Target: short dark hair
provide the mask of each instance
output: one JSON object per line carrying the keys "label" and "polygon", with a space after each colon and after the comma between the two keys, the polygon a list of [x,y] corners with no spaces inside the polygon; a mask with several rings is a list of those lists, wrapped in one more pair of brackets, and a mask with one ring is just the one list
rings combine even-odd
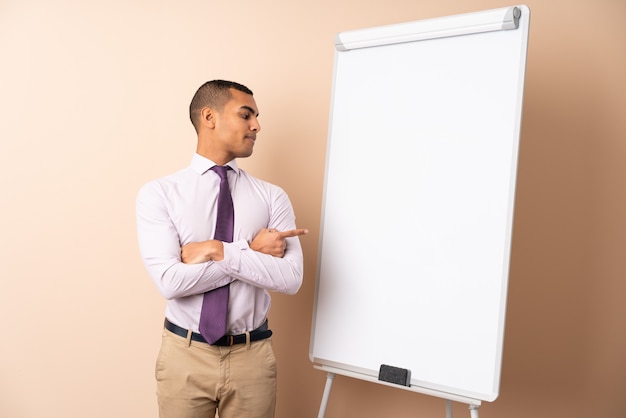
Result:
{"label": "short dark hair", "polygon": [[201,109],[205,107],[209,107],[221,111],[226,103],[232,98],[231,88],[253,96],[253,92],[247,87],[241,84],[235,82],[223,80],[213,80],[206,82],[200,86],[193,97],[189,107],[189,113],[191,121],[197,133],[198,130],[198,120]]}

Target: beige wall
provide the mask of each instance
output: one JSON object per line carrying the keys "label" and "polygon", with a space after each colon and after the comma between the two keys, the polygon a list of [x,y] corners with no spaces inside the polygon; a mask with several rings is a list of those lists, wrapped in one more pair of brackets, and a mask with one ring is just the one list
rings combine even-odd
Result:
{"label": "beige wall", "polygon": [[[333,59],[333,35],[340,31],[512,5],[496,0],[389,0],[243,1],[0,0],[0,316],[2,323],[0,350],[0,417],[156,417],[153,365],[158,349],[164,303],[141,266],[135,237],[134,197],[142,183],[187,165],[196,142],[185,111],[192,94],[202,81],[223,77],[247,84],[255,91],[263,128],[254,156],[241,164],[256,175],[283,186],[290,194],[301,226],[312,230],[302,241],[306,259],[305,285],[297,296],[275,295],[271,319],[280,371],[277,418],[316,417],[326,376],[311,366],[308,356]],[[626,163],[626,33],[624,0],[528,0],[532,12],[505,347],[500,398],[481,407],[480,417],[622,417],[626,408]],[[330,399],[327,418],[445,416],[443,400],[345,378],[337,377]],[[455,416],[469,416],[465,405],[455,404]]]}

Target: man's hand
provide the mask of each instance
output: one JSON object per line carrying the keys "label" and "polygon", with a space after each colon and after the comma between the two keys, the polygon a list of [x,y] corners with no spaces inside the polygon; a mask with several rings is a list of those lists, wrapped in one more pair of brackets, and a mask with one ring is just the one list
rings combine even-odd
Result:
{"label": "man's hand", "polygon": [[223,243],[218,240],[207,240],[209,241],[197,242],[193,242],[186,245],[181,248],[181,259],[184,264],[196,264],[211,261],[220,261],[224,258]]}
{"label": "man's hand", "polygon": [[274,229],[263,228],[263,229],[259,231],[250,244],[251,249],[276,257],[281,258],[283,257],[287,246],[286,238],[304,235],[310,232],[306,229],[295,229],[281,232]]}

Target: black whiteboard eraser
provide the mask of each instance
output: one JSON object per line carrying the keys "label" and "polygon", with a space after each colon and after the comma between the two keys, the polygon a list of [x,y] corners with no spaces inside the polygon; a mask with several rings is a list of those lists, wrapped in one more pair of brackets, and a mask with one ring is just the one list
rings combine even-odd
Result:
{"label": "black whiteboard eraser", "polygon": [[378,379],[379,380],[387,382],[404,386],[410,386],[410,370],[382,364],[380,367]]}

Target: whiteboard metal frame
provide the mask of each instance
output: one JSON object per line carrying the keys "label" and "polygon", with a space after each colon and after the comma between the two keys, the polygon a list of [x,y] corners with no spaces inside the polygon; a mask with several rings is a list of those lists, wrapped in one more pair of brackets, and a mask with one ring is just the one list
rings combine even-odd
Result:
{"label": "whiteboard metal frame", "polygon": [[[439,398],[452,402],[452,401],[467,404],[476,409],[482,404],[481,400],[471,398],[421,387],[413,385],[409,386],[403,386],[378,380],[376,377],[344,369],[333,367],[326,365],[314,365],[314,368],[323,371],[327,373],[327,380],[318,416],[320,418],[324,417],[333,382],[336,375],[340,375],[382,385]],[[451,403],[447,403],[447,408],[450,409],[448,406]],[[451,411],[447,415],[451,416]]]}
{"label": "whiteboard metal frame", "polygon": [[335,36],[335,48],[340,51],[424,40],[454,36],[460,36],[485,32],[516,29],[518,28],[523,6],[515,6],[484,11],[423,20],[418,21],[343,32]]}

